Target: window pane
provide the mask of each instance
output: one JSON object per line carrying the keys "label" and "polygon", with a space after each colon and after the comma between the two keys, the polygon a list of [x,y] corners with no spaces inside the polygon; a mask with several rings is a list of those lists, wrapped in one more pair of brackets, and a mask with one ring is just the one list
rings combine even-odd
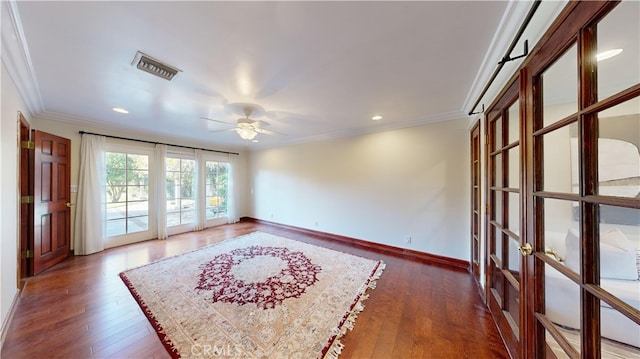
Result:
{"label": "window pane", "polygon": [[106,236],[109,237],[119,235],[126,234],[126,219],[122,219],[107,220],[106,222],[106,226],[105,230],[106,232]]}
{"label": "window pane", "polygon": [[577,122],[570,125],[558,129],[543,135],[542,139],[543,153],[543,164],[544,180],[543,185],[544,191],[566,193],[577,193],[579,181],[578,162]]}
{"label": "window pane", "polygon": [[143,185],[149,183],[149,177],[148,179],[149,174],[148,170],[128,170],[127,175],[127,184]]}
{"label": "window pane", "polygon": [[141,155],[129,154],[127,156],[127,168],[130,169],[141,169],[148,170],[148,161],[149,157],[145,155]]}
{"label": "window pane", "polygon": [[227,213],[228,179],[228,164],[226,163],[207,161],[206,166],[206,218],[211,219],[215,218],[226,217]]}
{"label": "window pane", "polygon": [[145,220],[144,229],[137,225],[132,225],[131,216],[140,216],[142,210],[144,215],[148,217],[149,177],[148,162],[150,157],[146,155],[106,152],[106,162],[106,216],[107,220],[105,224],[107,237],[135,232],[148,229],[148,219]]}
{"label": "window pane", "polygon": [[573,45],[569,50],[565,52],[562,56],[543,73],[542,78],[543,89],[542,93],[543,99],[543,124],[545,127],[577,112],[578,108],[578,89],[577,46]]}
{"label": "window pane", "polygon": [[619,355],[615,358],[640,358],[640,326],[605,303],[601,304],[601,321],[602,349],[601,347],[602,358],[613,358],[612,353],[616,353]]}
{"label": "window pane", "polygon": [[149,230],[149,226],[148,221],[149,220],[148,216],[139,216],[141,217],[137,217],[129,218],[127,222],[127,233],[131,233]]}
{"label": "window pane", "polygon": [[166,165],[167,169],[166,174],[167,208],[169,213],[167,215],[167,225],[170,226],[181,224],[193,223],[195,220],[194,209],[195,203],[194,199],[195,185],[194,179],[195,171],[195,160],[190,159],[170,158],[166,158]]}
{"label": "window pane", "polygon": [[598,193],[602,195],[636,198],[640,197],[640,98],[636,98],[599,113],[598,164]]}
{"label": "window pane", "polygon": [[617,6],[597,25],[597,53],[601,56],[616,50],[623,50],[618,55],[597,61],[598,89],[598,99],[601,100],[632,86],[640,82],[640,29],[639,15],[640,11],[640,1],[624,1]]}
{"label": "window pane", "polygon": [[120,169],[126,169],[126,154],[122,153],[107,152],[105,157],[107,166],[107,170]]}
{"label": "window pane", "polygon": [[166,171],[180,171],[180,159],[174,158],[166,158],[165,164],[166,168]]}

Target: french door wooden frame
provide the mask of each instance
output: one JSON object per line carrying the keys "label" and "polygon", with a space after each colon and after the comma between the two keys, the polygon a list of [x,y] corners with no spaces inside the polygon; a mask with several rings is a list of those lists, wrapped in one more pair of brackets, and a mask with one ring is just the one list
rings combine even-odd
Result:
{"label": "french door wooden frame", "polygon": [[470,131],[470,160],[471,188],[470,192],[471,198],[471,231],[470,235],[471,239],[471,271],[475,280],[480,284],[481,266],[481,201],[481,146],[480,121],[477,121]]}
{"label": "french door wooden frame", "polygon": [[[600,287],[600,262],[599,241],[600,205],[640,210],[640,199],[598,195],[598,113],[630,100],[640,98],[640,84],[636,84],[598,101],[596,50],[598,22],[617,6],[618,2],[584,2],[568,2],[568,4],[485,114],[488,147],[485,158],[486,170],[485,192],[487,204],[485,234],[487,242],[485,267],[487,302],[512,357],[531,358],[555,357],[547,342],[548,336],[552,337],[569,358],[600,358],[602,354],[600,304],[605,303],[623,316],[640,326],[640,311]],[[543,135],[572,124],[578,126],[579,190],[575,193],[553,192],[544,188]],[[575,273],[546,253],[544,199],[577,202],[580,237],[580,273]],[[543,91],[542,74],[573,45],[577,47],[578,89],[578,108],[576,112],[550,124],[543,123]],[[580,324],[578,351],[572,345],[545,314],[545,268],[554,268],[579,288]],[[518,234],[510,232],[505,224],[496,220],[496,216],[505,215],[504,206],[501,213],[496,215],[497,195],[511,192],[520,193],[521,220],[519,238],[521,246],[532,245],[532,254],[522,258],[520,277],[510,275],[507,266],[496,259],[495,233],[516,239]],[[496,183],[496,176],[505,176],[505,161],[501,161],[502,172],[497,172],[492,157],[518,144],[510,143],[496,137],[493,123],[502,119],[506,108],[519,97],[520,103],[520,153],[521,185],[519,189],[510,188],[508,182]],[[496,272],[501,272],[504,279],[519,288],[520,320],[516,329],[505,320],[508,315],[505,302],[492,292],[496,286],[507,286],[504,282],[496,284]],[[502,255],[507,255],[503,244]]]}

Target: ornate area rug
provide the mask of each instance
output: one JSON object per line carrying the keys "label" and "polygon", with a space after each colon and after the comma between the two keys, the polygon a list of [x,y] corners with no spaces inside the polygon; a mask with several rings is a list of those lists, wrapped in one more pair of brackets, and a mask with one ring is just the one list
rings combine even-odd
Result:
{"label": "ornate area rug", "polygon": [[364,309],[362,302],[368,297],[367,288],[375,288],[375,281],[382,274],[384,263],[260,232],[250,234],[120,273],[121,277],[156,330],[162,342],[173,357],[298,358],[337,358],[343,347],[339,340],[348,330],[353,328],[358,313]]}

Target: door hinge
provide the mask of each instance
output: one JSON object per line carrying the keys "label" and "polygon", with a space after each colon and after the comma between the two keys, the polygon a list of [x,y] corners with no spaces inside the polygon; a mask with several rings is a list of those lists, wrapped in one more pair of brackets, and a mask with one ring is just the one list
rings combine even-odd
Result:
{"label": "door hinge", "polygon": [[22,252],[22,258],[33,258],[34,256],[34,251],[32,250],[25,250],[23,251]]}
{"label": "door hinge", "polygon": [[21,141],[21,148],[25,149],[29,149],[31,150],[35,149],[35,142],[31,141]]}
{"label": "door hinge", "polygon": [[22,196],[21,199],[21,203],[24,204],[33,204],[34,202],[34,196]]}

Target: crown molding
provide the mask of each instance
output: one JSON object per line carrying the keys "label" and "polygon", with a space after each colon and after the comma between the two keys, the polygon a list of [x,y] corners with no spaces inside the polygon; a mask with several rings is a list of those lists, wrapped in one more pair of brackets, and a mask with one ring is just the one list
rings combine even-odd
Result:
{"label": "crown molding", "polygon": [[[473,103],[489,80],[499,61],[503,56],[525,18],[531,7],[531,1],[510,1],[503,15],[481,65],[463,105],[463,112],[474,121],[481,116],[468,116],[468,112],[472,110]],[[560,13],[566,4],[566,0],[544,1],[533,16],[535,20],[530,23],[525,31],[529,44],[530,53],[535,46]],[[504,65],[501,73],[494,81],[483,97],[487,105],[491,103],[524,61],[525,57]]]}
{"label": "crown molding", "polygon": [[0,10],[2,18],[1,21],[2,26],[1,30],[1,59],[24,102],[28,111],[31,115],[39,113],[44,110],[44,105],[35,75],[28,48],[24,34],[16,2],[14,1],[1,1]]}
{"label": "crown molding", "polygon": [[216,149],[220,150],[238,152],[242,153],[246,151],[245,147],[238,146],[222,143],[212,143],[195,141],[189,137],[177,135],[173,136],[165,136],[146,131],[142,131],[107,123],[97,120],[49,111],[43,111],[33,116],[38,120],[49,121],[61,123],[67,123],[89,132],[98,132],[106,135],[119,136],[127,138],[134,138],[143,140],[172,143],[179,145]]}
{"label": "crown molding", "polygon": [[[475,78],[463,104],[463,112],[468,112],[476,99],[482,91],[485,85],[489,80],[499,61],[502,57],[525,18],[527,13],[531,7],[531,2],[527,1],[509,1],[496,30]],[[505,84],[500,84],[501,89]]]}

